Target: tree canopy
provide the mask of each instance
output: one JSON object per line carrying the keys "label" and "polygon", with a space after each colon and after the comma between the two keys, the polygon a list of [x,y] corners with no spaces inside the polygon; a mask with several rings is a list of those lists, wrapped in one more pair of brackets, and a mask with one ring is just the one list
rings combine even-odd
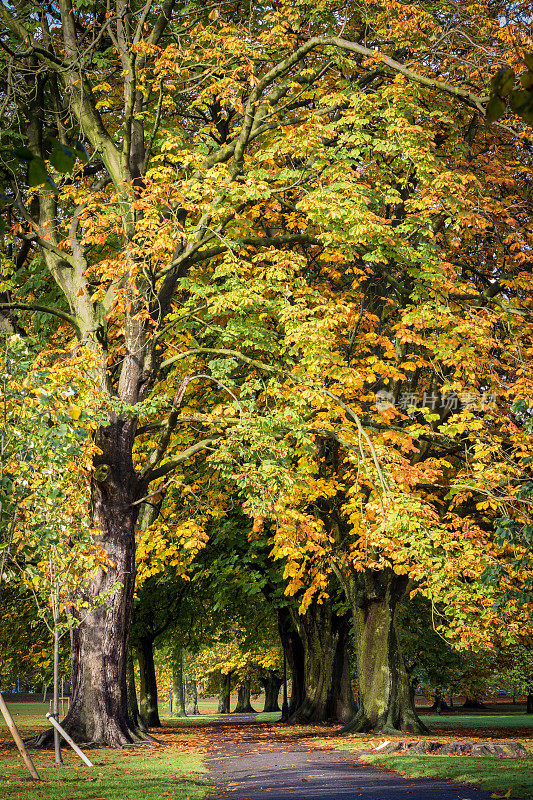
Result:
{"label": "tree canopy", "polygon": [[341,593],[353,621],[361,707],[352,724],[356,729],[420,730],[395,627],[395,608],[407,595],[426,597],[434,610],[434,625],[457,646],[473,650],[494,642],[518,645],[531,634],[530,522],[531,376],[531,25],[527,4],[431,2],[294,3],[96,2],[61,0],[43,8],[23,2],[0,7],[2,213],[4,221],[0,314],[5,331],[33,340],[32,380],[53,381],[58,413],[74,390],[65,435],[85,441],[66,477],[82,481],[96,546],[106,552],[107,565],[89,577],[83,595],[94,611],[73,630],[73,702],[64,726],[78,739],[121,746],[142,739],[127,711],[127,649],[134,598],[136,539],[139,586],[172,568],[183,578],[218,530],[223,562],[239,552],[229,519],[242,515],[247,552],[269,563],[259,589],[281,584],[303,614]]}

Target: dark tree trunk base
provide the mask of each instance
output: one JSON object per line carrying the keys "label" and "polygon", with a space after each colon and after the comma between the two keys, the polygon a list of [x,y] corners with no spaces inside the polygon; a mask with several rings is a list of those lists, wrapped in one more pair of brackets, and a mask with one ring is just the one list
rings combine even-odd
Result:
{"label": "dark tree trunk base", "polygon": [[231,678],[231,673],[226,675],[224,673],[221,677],[219,700],[217,711],[218,714],[230,714],[230,700]]}
{"label": "dark tree trunk base", "polygon": [[432,705],[429,710],[434,712],[440,714],[444,711],[449,711],[450,707],[445,700],[441,699],[437,699]]}
{"label": "dark tree trunk base", "polygon": [[349,660],[347,647],[349,635],[350,623],[349,618],[338,616],[334,611],[332,602],[311,605],[305,614],[294,619],[294,624],[298,626],[300,638],[304,645],[305,659],[305,693],[300,705],[289,717],[289,724],[312,724],[335,720],[342,723],[346,723],[351,720],[355,711],[355,706],[351,689]]}
{"label": "dark tree trunk base", "polygon": [[475,699],[467,698],[461,707],[462,709],[475,710],[487,710],[487,706],[481,701]]}
{"label": "dark tree trunk base", "polygon": [[158,694],[154,660],[153,643],[153,638],[148,636],[140,638],[137,651],[140,679],[140,716],[144,727],[148,728],[155,727],[161,727],[158,709]]}
{"label": "dark tree trunk base", "polygon": [[[90,749],[100,747],[127,748],[146,747],[151,747],[158,741],[145,731],[140,728],[134,729],[130,728],[126,731],[120,731],[120,735],[110,735],[98,740],[86,741],[82,741],[79,736],[76,736],[76,729],[68,725],[67,718],[61,724],[66,731],[82,749]],[[25,740],[26,745],[31,748],[40,749],[46,749],[53,748],[54,744],[54,729],[50,728],[37,736]]]}

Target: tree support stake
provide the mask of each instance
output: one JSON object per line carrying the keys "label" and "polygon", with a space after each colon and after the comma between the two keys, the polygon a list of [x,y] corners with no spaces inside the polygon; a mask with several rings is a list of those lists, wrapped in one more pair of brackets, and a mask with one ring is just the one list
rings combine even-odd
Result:
{"label": "tree support stake", "polygon": [[46,716],[52,724],[71,747],[86,765],[90,767],[94,766],[88,758],[74,742],[67,732],[65,731],[57,721],[52,714],[46,712]]}
{"label": "tree support stake", "polygon": [[27,768],[33,780],[40,781],[41,779],[30,757],[9,710],[0,692],[0,710],[12,735],[16,745]]}

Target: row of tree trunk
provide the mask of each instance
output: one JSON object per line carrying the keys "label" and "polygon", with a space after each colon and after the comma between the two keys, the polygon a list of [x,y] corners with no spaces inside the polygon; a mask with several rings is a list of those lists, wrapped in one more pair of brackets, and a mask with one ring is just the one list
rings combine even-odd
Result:
{"label": "row of tree trunk", "polygon": [[[289,706],[289,721],[297,723],[312,723],[334,720],[344,723],[346,730],[360,731],[377,730],[385,732],[424,732],[425,727],[416,714],[409,677],[404,664],[395,625],[396,606],[405,592],[406,578],[377,573],[364,576],[365,585],[361,587],[360,576],[349,576],[343,580],[343,587],[349,610],[345,615],[338,615],[332,599],[312,604],[303,615],[284,609],[278,610],[278,623],[292,677],[292,694]],[[351,625],[353,629],[359,689],[357,704],[352,696],[349,643]]]}

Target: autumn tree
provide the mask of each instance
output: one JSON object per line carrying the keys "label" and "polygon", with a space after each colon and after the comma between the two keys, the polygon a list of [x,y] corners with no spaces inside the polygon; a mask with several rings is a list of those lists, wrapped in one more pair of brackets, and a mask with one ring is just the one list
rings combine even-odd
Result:
{"label": "autumn tree", "polygon": [[[356,617],[364,711],[373,726],[416,729],[394,633],[394,605],[408,587],[407,557],[389,558],[391,537],[420,506],[410,487],[434,482],[440,473],[433,459],[448,453],[430,420],[386,420],[384,432],[370,405],[374,387],[430,387],[431,357],[447,367],[438,390],[462,387],[471,377],[466,367],[459,378],[449,375],[454,327],[467,299],[476,319],[462,333],[466,341],[501,296],[520,273],[499,282],[487,253],[481,275],[443,260],[441,252],[466,238],[465,259],[472,258],[487,217],[510,206],[506,187],[496,202],[475,204],[476,182],[489,162],[484,124],[487,46],[493,61],[517,61],[523,40],[510,46],[509,27],[517,38],[516,21],[500,26],[489,2],[474,7],[318,4],[213,7],[175,2],[60,3],[44,10],[26,2],[0,7],[0,34],[6,75],[2,113],[10,131],[4,140],[5,214],[14,250],[8,264],[14,284],[0,310],[53,314],[72,329],[87,358],[87,379],[102,395],[102,416],[96,434],[91,484],[93,523],[114,567],[93,579],[89,601],[108,591],[110,600],[73,634],[73,701],[64,726],[78,740],[121,746],[139,740],[126,704],[126,661],[135,571],[135,529],[140,506],[162,490],[173,475],[185,497],[195,490],[189,474],[199,466],[205,482],[214,471],[242,493],[250,515],[270,514],[295,465],[307,481],[310,445],[326,474],[310,481],[310,494],[284,491],[280,536],[292,536],[290,508],[303,507],[309,541],[346,536],[366,528],[361,513],[371,509],[370,530],[384,537],[369,544],[367,533],[356,539],[366,556],[335,562]],[[17,268],[37,251],[60,292],[61,301],[49,307],[17,285]],[[369,650],[378,629],[383,632],[383,669],[392,697],[369,666]],[[488,149],[520,147],[520,126],[510,131],[503,118]],[[417,354],[410,346],[438,331],[436,353]],[[509,163],[488,170],[501,188],[514,179]],[[209,504],[190,532],[200,542]],[[385,709],[403,709],[396,719],[377,711],[385,692]],[[288,455],[287,422],[300,439]],[[408,453],[430,438],[420,462]],[[452,314],[435,304],[453,293]],[[383,469],[393,474],[393,487],[384,492]],[[333,513],[338,499],[349,529]],[[333,473],[347,488],[332,485]]]}

